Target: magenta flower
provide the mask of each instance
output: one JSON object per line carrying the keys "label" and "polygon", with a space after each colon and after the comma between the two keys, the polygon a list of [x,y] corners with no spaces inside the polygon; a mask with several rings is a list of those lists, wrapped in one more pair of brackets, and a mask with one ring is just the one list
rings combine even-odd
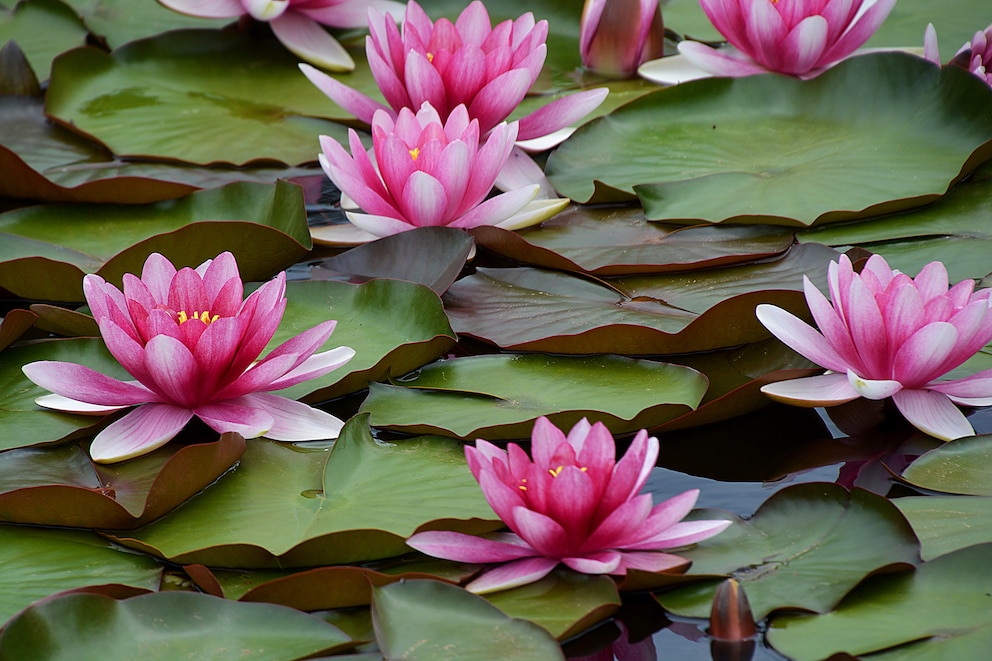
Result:
{"label": "magenta flower", "polygon": [[658,0],[586,0],[581,18],[580,53],[584,67],[603,74],[624,77],[633,77],[642,63],[648,60],[662,57],[664,53],[664,29],[662,15]]}
{"label": "magenta flower", "polygon": [[616,463],[614,439],[602,423],[591,425],[584,419],[574,426],[567,436],[542,416],[535,424],[532,436],[533,461],[514,443],[504,451],[481,439],[465,449],[468,464],[494,511],[513,532],[483,538],[450,531],[419,532],[407,540],[408,545],[431,556],[469,563],[504,563],[471,582],[466,588],[477,593],[493,592],[539,580],[561,563],[581,573],[624,575],[628,569],[662,571],[686,564],[685,558],[658,551],[685,546],[716,535],[731,524],[725,520],[681,521],[694,506],[699,490],[691,490],[653,507],[651,494],[638,494],[654,466],[659,450],[658,441],[643,430],[637,434],[625,456]]}
{"label": "magenta flower", "polygon": [[538,192],[538,185],[528,186],[486,199],[500,170],[510,154],[516,134],[517,123],[496,125],[481,145],[478,119],[470,120],[464,106],[456,107],[443,124],[433,107],[426,103],[415,116],[408,108],[401,109],[395,121],[386,111],[378,111],[372,121],[374,164],[354,130],[349,132],[352,155],[328,135],[319,137],[323,151],[319,159],[325,171],[338,188],[358,204],[366,213],[347,212],[349,220],[372,239],[424,226],[441,225],[462,228],[492,225],[514,229],[540,220],[522,212]]}
{"label": "magenta flower", "polygon": [[832,303],[805,277],[805,297],[818,327],[818,332],[788,312],[768,304],[757,306],[757,318],[779,339],[805,357],[830,371],[826,374],[765,385],[761,390],[776,400],[802,406],[831,406],[863,397],[877,401],[891,396],[900,413],[919,430],[945,441],[974,434],[972,427],[954,404],[979,406],[992,405],[992,369],[962,379],[943,381],[936,380],[965,362],[992,340],[991,289],[975,292],[973,280],[965,280],[949,289],[947,270],[940,261],[927,264],[915,279],[891,269],[880,255],[871,256],[860,275],[853,272],[851,261],[844,255],[827,270]]}
{"label": "magenta flower", "polygon": [[99,433],[89,449],[94,461],[110,463],[149,453],[172,439],[195,415],[217,432],[237,432],[248,438],[264,435],[276,440],[294,441],[336,438],[343,422],[305,404],[269,393],[323,375],[346,363],[355,353],[347,346],[317,354],[313,353],[329,338],[337,322],[327,321],[287,341],[256,362],[259,355],[277,329],[286,306],[284,272],[243,300],[243,286],[233,254],[227,252],[194,268],[178,270],[157,252],[146,259],[140,279],[129,273],[123,276],[123,292],[92,273],[84,278],[84,293],[109,351],[136,380],[119,381],[76,363],[44,361],[27,364],[22,370],[32,382],[55,393],[38,398],[38,405],[65,411],[102,414],[133,406],[137,407]]}
{"label": "magenta flower", "polygon": [[679,51],[695,65],[715,75],[739,77],[768,72],[775,72],[806,78],[815,77],[862,45],[880,26],[895,4],[895,0],[700,0],[703,10],[716,28],[737,50],[727,49],[716,50],[698,42],[684,41],[679,44]]}
{"label": "magenta flower", "polygon": [[[952,66],[958,66],[969,71],[992,87],[992,24],[983,31],[976,32],[972,40],[962,46],[948,64]],[[924,46],[924,53],[926,58],[939,66],[941,63],[935,27],[930,23],[925,31]]]}
{"label": "magenta flower", "polygon": [[[515,110],[540,73],[546,56],[547,21],[536,21],[530,12],[513,21],[504,21],[494,28],[484,5],[477,0],[469,4],[454,23],[443,18],[433,23],[415,0],[409,0],[401,34],[393,18],[373,9],[369,13],[370,35],[367,39],[366,50],[372,73],[389,106],[385,106],[329,76],[306,65],[300,67],[310,80],[336,103],[369,124],[377,110],[385,110],[394,116],[403,108],[418,109],[428,101],[444,121],[459,105],[464,105],[472,119],[478,120],[481,133],[485,135]],[[522,141],[546,137],[579,120],[599,105],[609,92],[605,88],[573,94],[553,102],[521,118],[517,138]]]}
{"label": "magenta flower", "polygon": [[189,15],[210,18],[232,18],[247,16],[270,24],[274,34],[286,48],[299,57],[318,66],[337,71],[351,71],[355,63],[345,50],[321,25],[350,28],[366,28],[369,7],[398,16],[402,15],[403,5],[392,0],[158,0],[170,9]]}

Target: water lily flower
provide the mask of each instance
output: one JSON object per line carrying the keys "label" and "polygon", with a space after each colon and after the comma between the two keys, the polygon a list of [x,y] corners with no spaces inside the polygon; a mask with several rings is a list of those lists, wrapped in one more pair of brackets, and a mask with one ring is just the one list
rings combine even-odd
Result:
{"label": "water lily flower", "polygon": [[21,369],[30,380],[53,393],[36,399],[40,406],[78,413],[105,414],[133,406],[137,407],[101,431],[91,445],[90,454],[96,462],[116,462],[151,452],[173,438],[195,416],[219,433],[237,432],[249,439],[263,435],[276,440],[294,441],[336,438],[343,423],[330,414],[270,392],[324,375],[347,362],[355,352],[346,346],[315,354],[331,334],[337,322],[328,320],[287,341],[256,362],[259,355],[277,329],[286,306],[284,272],[243,299],[243,286],[233,254],[226,252],[196,268],[176,269],[164,256],[154,253],[147,258],[140,277],[124,274],[122,291],[93,273],[83,278],[84,293],[109,351],[136,380],[123,382],[76,363],[52,361],[31,362]]}
{"label": "water lily flower", "polygon": [[768,384],[761,389],[775,400],[802,406],[832,406],[862,397],[879,400],[891,397],[896,407],[909,422],[925,433],[945,441],[975,434],[970,424],[955,404],[974,406],[992,405],[992,370],[985,370],[966,378],[942,381],[937,379],[965,362],[992,340],[992,289],[974,290],[975,282],[967,279],[949,288],[947,269],[939,261],[926,265],[914,279],[891,268],[880,255],[871,256],[860,274],[854,273],[851,262],[845,255],[828,267],[828,281],[832,303],[805,277],[805,296],[819,332],[784,310],[767,304],[757,306],[757,317],[777,338],[805,357],[828,370],[828,374]]}
{"label": "water lily flower", "polygon": [[776,72],[810,79],[848,56],[865,42],[880,26],[895,4],[895,0],[700,0],[703,10],[716,28],[736,49],[714,49],[698,42],[684,41],[679,44],[679,51],[695,65],[715,75],[739,77],[768,72]]}
{"label": "water lily flower", "polygon": [[657,439],[640,430],[623,458],[616,462],[614,438],[602,423],[591,425],[584,418],[566,435],[544,417],[537,419],[532,434],[533,462],[517,444],[509,444],[507,452],[482,439],[465,448],[468,464],[494,511],[513,532],[487,537],[477,537],[451,531],[419,532],[407,540],[408,545],[431,556],[469,563],[505,563],[482,574],[466,587],[472,592],[485,593],[514,587],[542,579],[560,563],[581,573],[624,575],[629,568],[658,572],[686,565],[687,559],[661,551],[692,544],[717,534],[731,524],[723,520],[681,521],[694,506],[699,490],[690,490],[653,507],[651,494],[638,494],[654,466],[660,448]]}
{"label": "water lily flower", "polygon": [[580,52],[583,64],[588,69],[608,75],[623,77],[630,77],[636,74],[638,68],[643,62],[664,56],[664,26],[659,0],[586,0],[581,18],[580,41]]}
{"label": "water lily flower", "polygon": [[[417,109],[428,101],[443,119],[463,104],[472,118],[478,120],[483,136],[505,120],[518,106],[541,72],[546,56],[547,21],[536,21],[530,12],[513,21],[507,20],[493,27],[485,6],[477,0],[467,6],[454,23],[444,17],[433,23],[415,0],[408,2],[401,34],[393,18],[373,8],[369,12],[370,35],[366,42],[366,51],[372,73],[389,106],[384,105],[307,65],[300,67],[310,80],[336,103],[368,124],[378,110],[386,110],[394,116],[403,108]],[[540,142],[538,149],[549,148],[567,136],[561,131],[597,107],[609,93],[605,88],[576,93],[554,101],[520,119],[517,140],[528,141],[556,136],[549,142]]]}
{"label": "water lily flower", "polygon": [[[948,64],[952,66],[957,66],[968,70],[992,87],[992,24],[983,31],[976,32],[972,40],[964,44]],[[926,30],[924,40],[924,53],[926,58],[939,66],[941,62],[936,32],[933,24],[929,24]]]}
{"label": "water lily flower", "polygon": [[416,115],[408,108],[401,109],[395,120],[386,111],[377,111],[372,123],[374,164],[355,131],[349,131],[351,153],[329,136],[319,137],[323,151],[318,158],[326,173],[340,190],[358,204],[365,213],[347,212],[349,220],[372,239],[424,226],[442,225],[466,229],[484,225],[493,225],[513,229],[541,221],[524,211],[537,194],[539,186],[530,185],[487,199],[496,178],[511,152],[517,129],[516,123],[496,125],[480,145],[479,120],[470,118],[464,106],[457,106],[443,123],[436,110],[426,101]]}
{"label": "water lily flower", "polygon": [[355,63],[345,50],[321,25],[348,28],[367,28],[368,9],[372,7],[398,17],[402,15],[403,5],[392,0],[159,0],[165,7],[189,15],[210,18],[234,18],[244,16],[269,23],[274,34],[287,49],[304,60],[333,71],[351,71]]}

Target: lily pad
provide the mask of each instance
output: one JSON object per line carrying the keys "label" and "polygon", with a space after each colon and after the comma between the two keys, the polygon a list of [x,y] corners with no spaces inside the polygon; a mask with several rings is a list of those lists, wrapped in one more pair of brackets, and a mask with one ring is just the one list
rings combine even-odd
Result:
{"label": "lily pad", "polygon": [[112,466],[93,465],[85,451],[77,446],[42,449],[28,448],[4,452],[0,464],[0,521],[51,526],[115,529],[132,528],[162,516],[212,483],[232,466],[245,450],[245,440],[238,435],[230,433],[211,443],[189,445],[169,444],[154,453]]}
{"label": "lily pad", "polygon": [[140,2],[136,3],[131,0],[62,0],[68,5],[76,10],[88,29],[93,33],[103,38],[112,49],[131,41],[153,36],[166,31],[187,28],[219,28],[235,19],[212,19],[190,16],[170,10],[158,2]]}
{"label": "lily pad", "polygon": [[138,206],[104,205],[35,205],[0,214],[0,286],[23,298],[60,301],[82,301],[82,277],[87,273],[97,273],[109,281],[119,283],[124,272],[139,273],[149,252],[161,252],[177,265],[195,266],[227,249],[235,254],[244,280],[263,280],[303,257],[310,246],[301,189],[293,184],[281,182],[274,185],[239,183],[195,193],[177,202],[170,201]]}
{"label": "lily pad", "polygon": [[873,577],[857,588],[833,612],[821,615],[789,615],[775,619],[767,635],[769,642],[780,652],[797,661],[812,661],[842,652],[870,660],[979,659],[986,655],[992,640],[992,613],[987,606],[992,587],[992,576],[987,570],[992,560],[992,544],[982,544],[957,551],[923,564],[913,572]]}
{"label": "lily pad", "polygon": [[78,594],[52,599],[32,607],[6,625],[0,637],[0,656],[11,658],[32,658],[41,661],[67,661],[81,659],[168,661],[183,658],[209,658],[217,661],[245,659],[275,661],[293,661],[351,646],[353,641],[338,628],[316,617],[278,605],[241,603],[195,593],[174,591],[142,595],[119,601],[100,595]]}
{"label": "lily pad", "polygon": [[801,316],[808,316],[802,285],[804,273],[818,286],[825,283],[828,263],[838,255],[826,246],[810,245],[793,247],[783,258],[710,270],[628,277],[621,280],[597,281],[534,269],[477,269],[477,273],[456,282],[443,297],[454,331],[513,350],[577,354],[612,353],[632,355],[687,353],[735,346],[768,338],[769,334],[753,315],[755,305],[770,302]]}
{"label": "lily pad", "polygon": [[[919,562],[919,545],[910,526],[890,501],[858,488],[851,492],[835,484],[809,483],[786,488],[772,495],[748,521],[738,520],[720,535],[700,543],[695,549],[681,554],[694,562],[688,575],[733,575],[746,592],[756,619],[762,619],[774,610],[794,608],[820,613],[832,610],[854,586],[873,573],[909,568]],[[678,615],[692,617],[708,617],[718,579],[690,584],[655,596],[666,609]],[[726,518],[727,514],[717,511],[698,510],[692,516],[705,519]]]}
{"label": "lily pad", "polygon": [[0,194],[6,197],[66,202],[143,204],[180,197],[204,188],[214,188],[237,181],[273,184],[278,178],[298,177],[313,173],[314,169],[265,166],[238,168],[220,166],[200,167],[164,162],[126,160],[115,157],[106,147],[51,122],[45,117],[42,99],[13,96],[0,96],[0,170],[7,175],[0,180]]}
{"label": "lily pad", "polygon": [[338,282],[287,282],[287,308],[278,330],[265,351],[328,319],[339,322],[325,347],[351,346],[357,354],[344,366],[324,376],[281,391],[281,395],[310,402],[316,402],[365,389],[370,381],[404,374],[442,355],[456,342],[436,294],[424,286],[396,280],[374,280],[361,285]]}
{"label": "lily pad", "polygon": [[785,252],[793,243],[792,231],[778,228],[752,227],[715,228],[710,226],[687,227],[669,226],[647,222],[639,207],[618,207],[596,208],[574,205],[538,227],[513,232],[496,227],[482,227],[471,230],[481,247],[524,263],[550,269],[584,272],[601,276],[665,272],[717,267],[769,257]]}
{"label": "lily pad", "polygon": [[534,659],[565,659],[556,640],[539,626],[525,620],[510,618],[483,598],[457,587],[436,581],[408,581],[375,588],[372,612],[377,640],[385,658],[412,661],[433,661],[443,658],[455,658],[466,661],[489,661],[495,658],[522,661]]}
{"label": "lily pad", "polygon": [[288,52],[273,38],[255,38],[251,35],[207,30],[177,31],[125,45],[110,54],[91,48],[80,48],[60,56],[53,65],[52,79],[46,100],[46,110],[53,119],[99,141],[119,156],[164,158],[199,164],[225,163],[239,165],[258,160],[272,160],[291,165],[315,161],[319,148],[316,137],[322,133],[347,142],[346,127],[325,119],[335,106],[297,69],[298,58]]}
{"label": "lily pad", "polygon": [[16,3],[12,10],[0,8],[0,44],[10,41],[16,42],[26,56],[33,70],[41,81],[48,79],[52,61],[59,53],[84,44],[88,33],[73,11],[57,0],[27,0]]}
{"label": "lily pad", "polygon": [[539,355],[481,355],[432,363],[399,381],[400,385],[370,384],[370,392],[360,411],[369,412],[372,426],[410,433],[438,433],[470,440],[481,436],[489,440],[529,438],[535,419],[545,415],[559,427],[569,428],[583,417],[602,422],[614,433],[628,433],[662,424],[697,406],[706,391],[706,378],[694,370],[680,366],[615,356],[576,357]]}
{"label": "lily pad", "polygon": [[910,523],[920,540],[922,557],[926,561],[974,545],[992,542],[992,497],[936,496],[901,497],[893,501]]}
{"label": "lily pad", "polygon": [[987,496],[992,496],[992,435],[962,438],[928,452],[915,461],[903,473],[903,479],[912,485],[924,489],[946,493]]}
{"label": "lily pad", "polygon": [[[162,573],[159,565],[151,558],[115,549],[110,543],[89,532],[37,528],[22,526],[0,525],[3,542],[0,546],[0,622],[5,622],[22,609],[34,602],[57,592],[117,584],[141,590],[156,590]],[[7,655],[0,651],[0,658]]]}
{"label": "lily pad", "polygon": [[183,564],[197,563],[213,567],[263,568],[318,566],[368,561],[410,552],[404,540],[418,530],[437,527],[479,533],[493,530],[495,518],[465,463],[461,445],[445,438],[423,437],[390,444],[373,441],[367,426],[367,416],[357,416],[346,424],[332,451],[315,451],[259,440],[250,443],[237,469],[171,515],[127,535],[111,535],[115,541]]}
{"label": "lily pad", "polygon": [[29,329],[34,326],[38,319],[38,315],[32,311],[20,309],[12,309],[0,321],[0,350],[5,349],[16,341]]}
{"label": "lily pad", "polygon": [[806,225],[864,218],[933,202],[956,181],[990,156],[982,146],[992,140],[992,89],[961,68],[938,69],[923,59],[900,53],[877,53],[848,60],[810,82],[774,75],[699,80],[655,92],[581,128],[548,159],[547,173],[553,185],[563,194],[579,201],[596,201],[597,185],[629,197],[636,191],[649,219],[685,222],[752,222]]}

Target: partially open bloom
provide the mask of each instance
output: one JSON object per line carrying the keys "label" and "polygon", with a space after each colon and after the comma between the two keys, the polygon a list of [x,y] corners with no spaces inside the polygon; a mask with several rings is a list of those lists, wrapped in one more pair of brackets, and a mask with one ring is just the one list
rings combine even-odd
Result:
{"label": "partially open bloom", "polygon": [[695,65],[713,74],[727,76],[746,76],[771,71],[810,79],[849,55],[871,37],[891,11],[896,0],[700,0],[703,10],[716,28],[737,50],[727,49],[716,50],[698,42],[684,41],[679,44],[679,51]]}
{"label": "partially open bloom", "polygon": [[[948,66],[957,66],[968,70],[992,87],[992,24],[983,31],[976,32],[972,40],[964,44],[949,62]],[[941,66],[941,61],[935,28],[930,23],[925,31],[924,45],[925,57],[936,64]]]}
{"label": "partially open bloom", "polygon": [[354,69],[354,62],[347,52],[321,25],[351,28],[366,28],[369,7],[400,16],[403,10],[402,4],[389,0],[158,0],[166,7],[188,15],[211,18],[231,18],[249,16],[256,20],[269,23],[274,34],[286,48],[302,59],[330,70],[345,71]]}
{"label": "partially open bloom", "polygon": [[470,119],[464,106],[457,106],[443,124],[435,109],[426,102],[416,115],[407,108],[401,109],[395,120],[385,111],[378,111],[372,121],[374,164],[354,130],[350,131],[351,156],[339,143],[327,136],[319,137],[323,151],[319,159],[325,171],[338,188],[355,201],[366,213],[347,212],[349,220],[373,239],[424,226],[442,225],[466,229],[486,224],[514,229],[528,223],[518,215],[538,193],[538,185],[528,186],[486,199],[500,170],[510,154],[516,134],[516,123],[496,125],[480,145],[479,120]]}
{"label": "partially open bloom", "polygon": [[627,77],[635,75],[639,66],[647,60],[663,57],[664,51],[664,29],[659,0],[586,0],[581,18],[580,51],[583,65],[589,69],[603,74]]}
{"label": "partially open bloom", "polygon": [[[335,102],[363,121],[371,123],[376,110],[388,110],[394,117],[402,108],[419,109],[425,101],[432,105],[443,120],[460,105],[464,105],[472,119],[478,120],[481,133],[485,135],[514,111],[541,72],[546,55],[547,21],[536,21],[530,12],[513,21],[504,21],[494,28],[484,5],[477,0],[469,4],[454,23],[443,18],[433,23],[415,0],[409,0],[401,34],[393,18],[373,9],[369,13],[370,34],[365,45],[372,73],[390,108],[310,67],[300,66],[309,79]],[[517,140],[531,140],[556,132],[583,117],[600,104],[609,92],[605,88],[568,95],[520,119]]]}
{"label": "partially open bloom", "polygon": [[641,430],[622,459],[615,462],[615,441],[602,422],[591,425],[584,418],[566,435],[544,417],[537,420],[532,435],[533,462],[519,446],[510,443],[506,452],[481,439],[465,449],[469,467],[497,515],[513,532],[483,538],[450,531],[431,531],[414,534],[407,542],[410,546],[432,556],[469,563],[504,563],[471,582],[466,589],[482,594],[538,581],[561,563],[581,573],[624,575],[628,569],[663,571],[687,564],[680,556],[659,552],[704,540],[724,530],[731,522],[722,520],[681,521],[694,506],[699,490],[690,490],[653,507],[651,494],[638,494],[654,466],[659,450],[658,440]]}
{"label": "partially open bloom", "polygon": [[955,404],[983,406],[992,404],[992,369],[962,379],[943,381],[936,380],[965,362],[992,340],[991,289],[975,292],[973,280],[965,280],[949,289],[947,269],[939,261],[926,265],[915,279],[891,269],[880,255],[870,257],[860,275],[854,272],[850,260],[844,255],[827,269],[832,303],[805,277],[805,296],[819,332],[789,313],[772,305],[758,305],[757,318],[779,339],[805,357],[829,370],[828,374],[769,384],[761,390],[778,401],[805,406],[831,406],[863,397],[876,400],[892,397],[896,407],[910,423],[927,434],[946,440],[975,434],[972,428]]}
{"label": "partially open bloom", "polygon": [[91,445],[90,454],[96,462],[115,462],[151,452],[173,438],[195,415],[217,432],[237,432],[248,438],[264,435],[276,440],[294,441],[336,438],[343,423],[328,413],[271,393],[326,374],[347,362],[355,353],[349,346],[315,354],[332,333],[336,322],[327,321],[287,341],[256,362],[257,357],[275,333],[286,307],[284,272],[245,298],[234,255],[226,252],[194,269],[177,269],[159,253],[148,256],[140,278],[125,273],[122,291],[92,273],[84,278],[84,292],[108,349],[136,380],[123,382],[76,363],[44,361],[27,364],[22,369],[32,382],[55,393],[38,398],[39,405],[69,412],[104,414],[133,406],[137,407],[99,433]]}

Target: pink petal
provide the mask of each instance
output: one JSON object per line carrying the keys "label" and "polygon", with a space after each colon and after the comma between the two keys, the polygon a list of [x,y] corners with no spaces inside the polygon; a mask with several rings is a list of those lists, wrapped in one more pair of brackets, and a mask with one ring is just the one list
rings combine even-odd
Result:
{"label": "pink petal", "polygon": [[620,565],[616,573],[625,573],[631,569],[652,572],[667,572],[687,566],[691,561],[677,555],[659,552],[624,551],[622,555]]}
{"label": "pink petal", "polygon": [[822,16],[811,16],[804,19],[792,29],[781,45],[780,61],[787,67],[782,70],[787,73],[798,74],[805,73],[817,67],[827,44],[828,23]]}
{"label": "pink petal", "polygon": [[569,554],[568,538],[565,529],[556,521],[542,513],[533,511],[523,507],[515,507],[512,512],[512,529],[533,548],[539,553],[548,557],[560,558]]}
{"label": "pink petal", "polygon": [[338,438],[344,424],[342,420],[326,412],[297,401],[267,393],[253,393],[240,398],[236,402],[265,413],[274,421],[263,435],[273,440],[288,442],[295,442]]}
{"label": "pink petal", "polygon": [[315,354],[293,369],[282,377],[270,383],[268,387],[273,390],[277,390],[290,387],[294,385],[320,377],[346,364],[355,354],[355,350],[349,347],[341,346],[328,351]]}
{"label": "pink petal", "polygon": [[355,66],[353,59],[337,40],[332,37],[319,23],[301,13],[293,11],[287,11],[269,22],[274,34],[285,47],[303,60],[334,71],[352,71]]}
{"label": "pink petal", "polygon": [[925,326],[916,331],[898,350],[894,358],[893,370],[893,378],[899,381],[907,388],[915,389],[942,375],[939,368],[954,351],[959,337],[958,331],[951,323],[937,322]]}
{"label": "pink petal", "polygon": [[779,12],[771,0],[751,0],[746,22],[747,43],[733,44],[752,57],[758,62],[774,71],[781,71],[782,57],[779,47],[784,41],[788,32],[788,28]]}
{"label": "pink petal", "polygon": [[207,18],[231,18],[243,15],[246,11],[240,0],[160,0],[161,4],[175,11],[189,15]]}
{"label": "pink petal", "polygon": [[579,121],[595,109],[605,100],[609,92],[608,88],[597,88],[573,94],[556,100],[525,116],[519,120],[518,140],[526,140],[543,136],[568,126]]}
{"label": "pink petal", "polygon": [[632,545],[627,546],[626,549],[633,550],[660,550],[684,546],[702,541],[718,534],[731,525],[732,521],[722,520],[700,520],[681,522],[673,525],[656,535]]}
{"label": "pink petal", "polygon": [[904,384],[897,380],[876,380],[866,379],[859,376],[851,370],[848,370],[847,374],[850,385],[856,391],[864,398],[872,400],[880,400],[888,398],[903,389]]}
{"label": "pink petal", "polygon": [[416,226],[405,221],[390,217],[378,215],[356,213],[354,212],[347,212],[346,214],[349,221],[358,228],[376,237],[384,237],[411,230],[415,228]]}
{"label": "pink petal", "polygon": [[822,335],[794,315],[778,307],[767,304],[761,304],[756,307],[755,314],[759,321],[774,335],[793,350],[815,363],[830,370],[846,372],[848,365],[833,347]]}
{"label": "pink petal", "polygon": [[446,116],[449,110],[444,81],[432,63],[423,54],[412,51],[407,54],[404,73],[407,92],[410,98],[411,107],[419,109],[424,102],[428,102],[440,113]]}
{"label": "pink petal", "polygon": [[430,556],[459,562],[476,563],[501,563],[535,556],[536,552],[523,542],[513,543],[450,531],[428,531],[415,534],[406,540],[407,545]]}
{"label": "pink petal", "polygon": [[545,467],[550,466],[558,447],[566,441],[566,435],[545,416],[540,416],[535,422],[531,435],[531,451],[535,464]]}
{"label": "pink petal", "polygon": [[537,195],[540,186],[534,185],[514,191],[504,193],[488,199],[453,222],[449,223],[450,227],[469,229],[475,227],[496,225],[510,218],[528,205]]}
{"label": "pink petal", "polygon": [[540,557],[535,557],[514,561],[487,571],[478,578],[466,585],[464,589],[477,594],[485,594],[517,587],[538,581],[548,575],[559,564],[556,559]]}
{"label": "pink petal", "polygon": [[616,573],[621,561],[621,554],[616,551],[602,551],[604,552],[594,553],[580,557],[570,557],[562,558],[562,563],[574,570],[581,573],[590,574],[605,574]]}
{"label": "pink petal", "polygon": [[132,382],[123,382],[79,364],[56,361],[39,361],[24,365],[21,370],[31,381],[43,388],[64,397],[86,403],[100,406],[123,407],[151,402],[161,402],[160,397],[142,385]]}
{"label": "pink petal", "polygon": [[501,74],[487,83],[479,92],[468,106],[469,115],[479,120],[480,130],[487,131],[503,120],[514,110],[524,97],[527,91],[533,82],[529,72],[523,69],[514,69]]}
{"label": "pink petal", "polygon": [[992,398],[992,368],[978,373],[965,378],[954,380],[935,382],[927,385],[926,389],[946,394],[954,401],[971,405],[990,405],[988,404],[971,404],[968,400],[983,400]]}
{"label": "pink petal", "polygon": [[974,435],[974,431],[967,419],[945,394],[930,390],[903,390],[893,396],[893,402],[908,422],[925,433],[936,438],[947,441]]}
{"label": "pink petal", "polygon": [[924,57],[931,62],[939,66],[941,65],[941,61],[936,31],[932,23],[929,23],[925,31],[924,40]]}
{"label": "pink petal", "polygon": [[387,107],[365,95],[307,64],[301,63],[299,68],[313,84],[339,106],[363,122],[371,123],[373,116],[377,110],[389,111]]}
{"label": "pink petal", "polygon": [[767,69],[740,53],[728,48],[715,49],[699,42],[685,40],[678,44],[679,53],[686,57],[692,64],[706,72],[719,76],[740,77],[768,73]]}
{"label": "pink petal", "polygon": [[446,224],[444,213],[448,205],[448,195],[440,181],[425,172],[417,171],[410,176],[402,193],[401,206],[408,221],[417,226],[434,226]]}
{"label": "pink petal", "polygon": [[604,493],[597,518],[601,518],[633,497],[640,491],[650,474],[656,463],[659,452],[659,443],[657,438],[648,436],[642,429],[635,437],[627,451],[614,467],[609,486]]}
{"label": "pink petal", "polygon": [[44,408],[83,415],[103,416],[123,409],[128,407],[120,406],[113,406],[90,404],[55,394],[51,394],[38,397],[34,400],[36,404]]}
{"label": "pink petal", "polygon": [[776,401],[806,407],[831,406],[851,401],[860,397],[859,393],[851,387],[846,373],[834,373],[778,382],[762,386],[761,391]]}
{"label": "pink petal", "polygon": [[632,542],[643,537],[641,533],[642,526],[650,514],[652,507],[652,498],[650,494],[642,494],[633,497],[611,510],[601,509],[601,517],[603,511],[607,514],[603,520],[581,545],[582,550],[596,550],[606,548],[623,548],[627,542]]}
{"label": "pink petal", "polygon": [[166,404],[153,403],[143,405],[138,407],[100,432],[96,437],[90,447],[90,455],[96,463],[111,463],[121,461],[149,453],[160,447],[176,436],[193,416],[192,411]]}
{"label": "pink petal", "polygon": [[155,386],[154,390],[171,403],[187,408],[193,408],[199,401],[202,395],[200,388],[199,368],[194,357],[187,347],[177,339],[164,335],[158,335],[150,340],[145,348],[145,357],[148,373]]}
{"label": "pink petal", "polygon": [[207,404],[196,407],[193,413],[206,424],[218,433],[235,432],[248,439],[256,438],[267,433],[274,423],[272,416],[254,406],[241,403],[242,400],[231,400]]}
{"label": "pink petal", "polygon": [[369,9],[373,8],[391,17],[393,21],[402,19],[405,8],[403,4],[389,0],[339,0],[324,7],[318,6],[314,7],[302,6],[297,10],[318,22],[328,26],[348,28],[367,28],[369,24]]}
{"label": "pink petal", "polygon": [[[824,54],[821,63],[825,65],[843,59],[863,44],[876,32],[895,5],[896,0],[875,0],[871,5],[840,38]],[[866,0],[866,4],[872,0]]]}

